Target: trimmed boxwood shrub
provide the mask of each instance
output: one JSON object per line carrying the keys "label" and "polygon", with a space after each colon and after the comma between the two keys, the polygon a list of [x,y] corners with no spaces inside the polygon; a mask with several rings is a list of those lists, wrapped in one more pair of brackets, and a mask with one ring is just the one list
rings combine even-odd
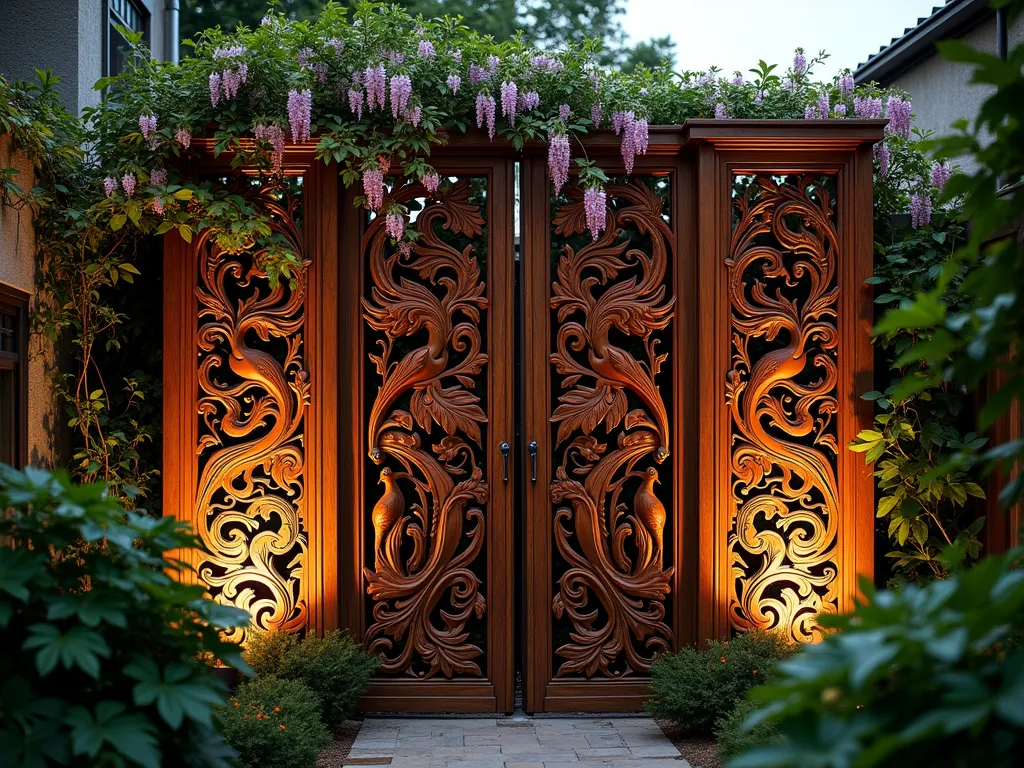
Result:
{"label": "trimmed boxwood shrub", "polygon": [[281,631],[252,633],[246,653],[246,659],[259,675],[271,675],[284,679],[301,681],[316,694],[321,703],[324,722],[334,726],[351,715],[356,709],[358,698],[365,690],[378,665],[377,659],[362,648],[348,633],[330,632],[322,637],[310,635],[300,640],[297,636]]}
{"label": "trimmed boxwood shrub", "polygon": [[284,680],[271,676],[262,676],[241,684],[228,706],[220,709],[217,716],[225,741],[238,752],[240,766],[244,768],[307,768],[314,765],[320,752],[331,740],[328,729],[321,720],[319,699],[306,685],[296,680]]}
{"label": "trimmed boxwood shrub", "polygon": [[792,655],[796,650],[781,634],[751,631],[728,641],[709,641],[704,648],[685,648],[676,653],[665,653],[652,664],[651,698],[645,705],[652,715],[673,720],[681,727],[694,734],[711,736],[717,722],[731,713],[750,688],[765,682],[777,662]]}

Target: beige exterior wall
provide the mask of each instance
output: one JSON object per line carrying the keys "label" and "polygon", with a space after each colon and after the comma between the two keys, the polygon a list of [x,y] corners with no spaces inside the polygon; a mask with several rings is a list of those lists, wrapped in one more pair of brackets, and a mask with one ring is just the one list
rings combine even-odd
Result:
{"label": "beige exterior wall", "polygon": [[[938,54],[933,54],[893,80],[892,85],[907,91],[911,96],[916,127],[942,134],[948,133],[950,124],[961,118],[973,119],[977,114],[982,102],[992,91],[990,86],[970,84],[972,66],[948,62]],[[960,39],[977,49],[992,54],[996,54],[996,39],[995,16],[991,15]],[[1024,15],[1015,20],[1008,30],[1008,46],[1010,50],[1024,41]],[[961,160],[959,164],[967,172],[974,171],[975,163]]]}
{"label": "beige exterior wall", "polygon": [[[29,348],[28,385],[28,447],[29,463],[35,466],[53,466],[57,463],[58,425],[56,404],[52,395],[50,375],[55,358],[52,347],[35,334],[31,334]],[[0,203],[0,282],[30,293],[30,314],[36,300],[37,268],[33,227],[31,212],[26,206],[18,208]],[[29,190],[33,185],[33,172],[31,164],[23,155],[11,151],[9,136],[0,135],[0,167],[17,169],[19,173],[14,182]]]}

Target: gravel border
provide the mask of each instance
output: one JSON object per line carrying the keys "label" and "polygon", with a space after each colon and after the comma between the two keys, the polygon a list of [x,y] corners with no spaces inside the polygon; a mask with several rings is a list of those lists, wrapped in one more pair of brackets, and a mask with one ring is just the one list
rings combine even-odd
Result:
{"label": "gravel border", "polygon": [[319,753],[315,768],[341,768],[345,764],[362,723],[361,721],[345,720],[333,732],[333,741]]}
{"label": "gravel border", "polygon": [[714,739],[705,737],[695,737],[686,733],[677,724],[665,719],[656,719],[655,721],[666,736],[680,752],[683,758],[688,761],[693,768],[722,768],[717,753],[717,745]]}

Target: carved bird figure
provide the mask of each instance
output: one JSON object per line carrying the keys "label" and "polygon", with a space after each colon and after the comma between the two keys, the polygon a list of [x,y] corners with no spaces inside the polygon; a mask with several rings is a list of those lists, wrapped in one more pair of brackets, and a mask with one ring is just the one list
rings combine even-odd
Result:
{"label": "carved bird figure", "polygon": [[387,534],[404,513],[405,503],[404,498],[394,479],[391,468],[386,467],[381,470],[379,482],[383,484],[385,488],[384,493],[374,506],[371,517],[375,533],[375,568],[379,570],[381,553],[381,546]]}
{"label": "carved bird figure", "polygon": [[640,487],[634,498],[634,512],[650,533],[656,545],[656,555],[660,561],[662,553],[663,539],[663,532],[667,517],[665,507],[655,494],[654,487],[658,480],[659,475],[655,467],[649,467]]}

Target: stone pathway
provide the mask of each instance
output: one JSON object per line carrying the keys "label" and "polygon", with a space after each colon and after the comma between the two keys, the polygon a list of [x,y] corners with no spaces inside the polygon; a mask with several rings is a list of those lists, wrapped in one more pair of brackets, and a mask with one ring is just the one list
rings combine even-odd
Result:
{"label": "stone pathway", "polygon": [[390,766],[394,768],[597,768],[691,768],[655,722],[647,717],[625,718],[367,718],[363,723],[345,766]]}

